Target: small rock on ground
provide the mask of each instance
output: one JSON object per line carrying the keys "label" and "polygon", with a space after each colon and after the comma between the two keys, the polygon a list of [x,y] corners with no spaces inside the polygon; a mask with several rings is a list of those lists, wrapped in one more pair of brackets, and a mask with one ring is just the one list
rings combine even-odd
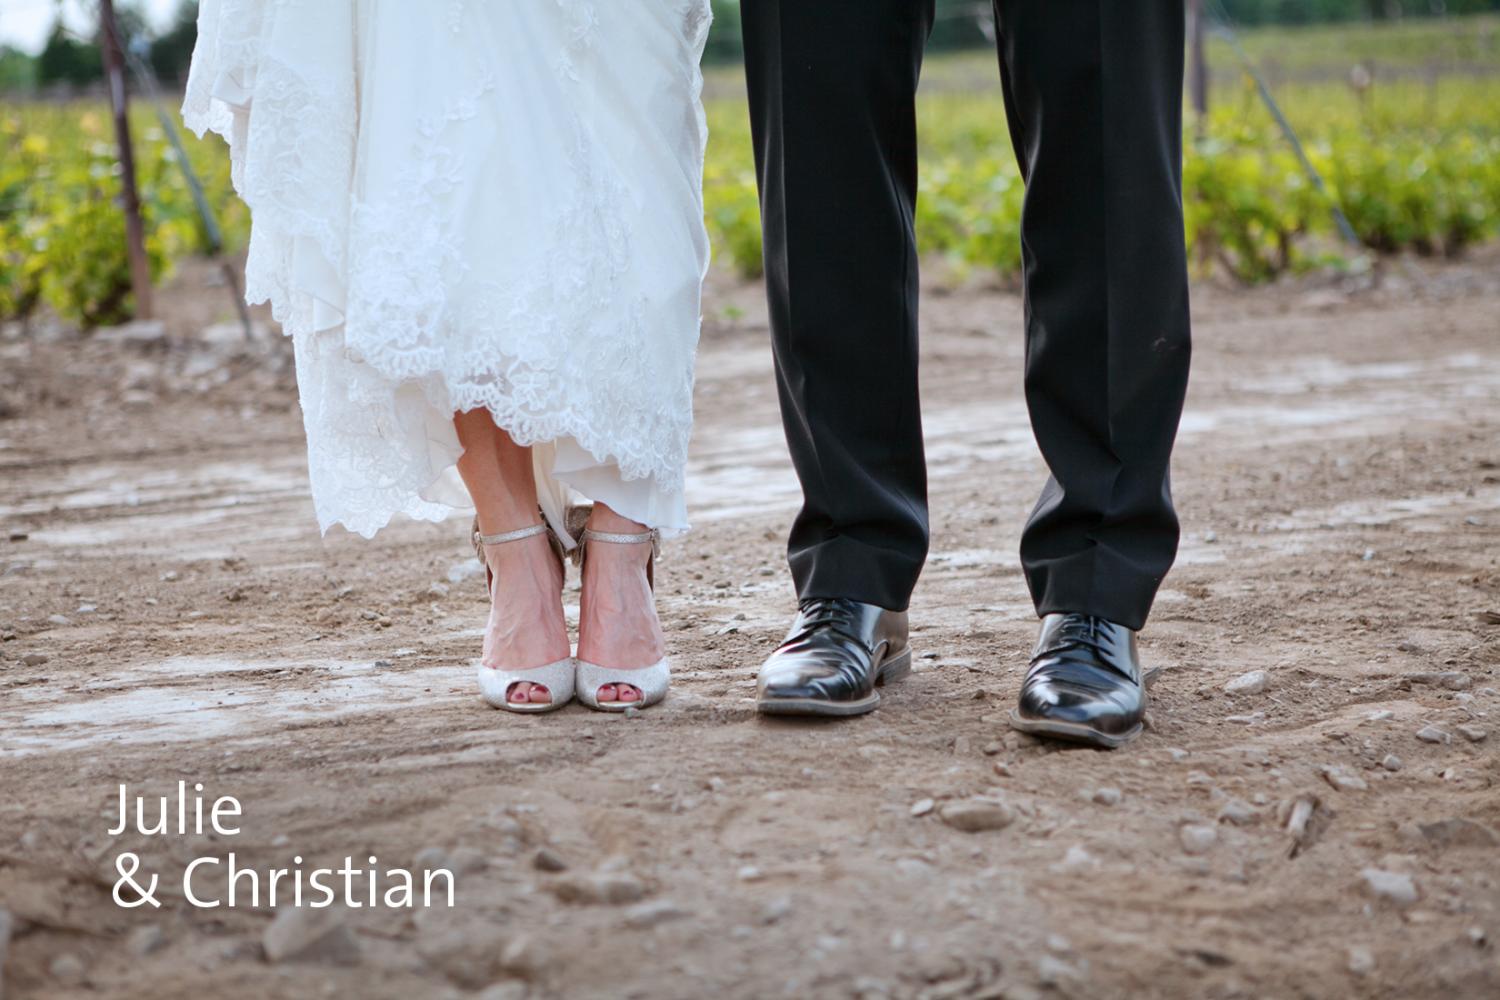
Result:
{"label": "small rock on ground", "polygon": [[1455,817],[1417,825],[1422,839],[1435,846],[1443,848],[1457,846],[1487,847],[1491,848],[1500,847],[1500,833],[1486,825],[1463,817]]}
{"label": "small rock on ground", "polygon": [[624,922],[630,927],[640,929],[654,927],[660,924],[692,916],[690,911],[671,900],[662,899],[643,902],[629,907],[624,914]]}
{"label": "small rock on ground", "polygon": [[974,798],[946,803],[939,811],[939,817],[947,825],[955,829],[970,833],[1002,829],[1012,824],[1016,817],[1014,810],[1006,803],[997,799]]}
{"label": "small rock on ground", "polygon": [[1218,818],[1222,821],[1241,826],[1253,824],[1260,819],[1260,814],[1251,804],[1241,799],[1233,798],[1225,802],[1220,811]]}
{"label": "small rock on ground", "polygon": [[1093,791],[1092,800],[1096,803],[1108,806],[1118,805],[1123,800],[1123,794],[1120,789],[1112,787],[1102,787]]}
{"label": "small rock on ground", "polygon": [[1070,964],[1050,955],[1043,955],[1038,961],[1038,980],[1044,986],[1060,986],[1065,983],[1077,981],[1082,978],[1080,972]]}
{"label": "small rock on ground", "polygon": [[1402,906],[1410,905],[1418,900],[1418,891],[1415,883],[1411,876],[1402,873],[1373,868],[1366,868],[1361,871],[1361,876],[1368,892],[1378,899],[1388,900]]}
{"label": "small rock on ground", "polygon": [[1266,671],[1256,670],[1241,675],[1231,680],[1224,686],[1224,690],[1230,694],[1256,695],[1264,692],[1268,688],[1269,680]]}
{"label": "small rock on ground", "polygon": [[1205,853],[1213,847],[1217,840],[1217,831],[1213,826],[1205,824],[1185,824],[1179,830],[1179,840],[1185,853],[1192,855],[1200,855]]}
{"label": "small rock on ground", "polygon": [[472,847],[457,847],[448,853],[448,862],[446,866],[453,874],[455,878],[485,869],[488,865],[488,860],[484,853]]}
{"label": "small rock on ground", "polygon": [[791,915],[794,907],[792,899],[787,896],[780,896],[768,902],[761,910],[761,921],[766,924],[776,923]]}
{"label": "small rock on ground", "polygon": [[421,925],[416,949],[429,966],[441,972],[457,985],[477,990],[507,973],[523,973],[539,964],[539,956],[527,953],[530,946],[524,935],[513,938],[498,924],[446,915]]}
{"label": "small rock on ground", "polygon": [[1449,744],[1452,740],[1451,735],[1446,731],[1434,725],[1428,725],[1417,731],[1416,738],[1421,741],[1433,744]]}
{"label": "small rock on ground", "polygon": [[153,924],[140,927],[133,931],[128,937],[128,947],[132,954],[143,957],[152,954],[165,946],[166,942],[165,936],[158,925]]}
{"label": "small rock on ground", "polygon": [[1369,948],[1361,946],[1353,946],[1348,949],[1348,968],[1351,973],[1360,976],[1364,976],[1374,971],[1375,965],[1373,954]]}
{"label": "small rock on ground", "polygon": [[1468,741],[1477,743],[1485,740],[1488,734],[1486,730],[1472,725],[1460,725],[1456,727],[1458,732],[1465,737]]}
{"label": "small rock on ground", "polygon": [[81,984],[84,980],[86,975],[86,969],[82,960],[75,955],[66,953],[55,957],[49,965],[49,975],[59,984],[72,986]]}
{"label": "small rock on ground", "polygon": [[614,872],[601,872],[561,878],[552,884],[551,890],[558,899],[566,903],[619,905],[637,902],[648,894],[645,885],[638,879],[628,873]]}
{"label": "small rock on ground", "polygon": [[1082,844],[1074,844],[1068,848],[1062,860],[1052,866],[1052,870],[1059,871],[1076,871],[1093,869],[1097,863],[1096,859]]}
{"label": "small rock on ground", "polygon": [[264,932],[262,942],[266,958],[273,963],[294,962],[324,962],[334,964],[354,964],[361,958],[358,942],[340,910],[336,908],[287,907],[280,910]]}
{"label": "small rock on ground", "polygon": [[1465,673],[1458,671],[1441,671],[1414,674],[1408,676],[1408,680],[1415,683],[1437,686],[1456,691],[1468,689],[1472,683],[1471,678]]}
{"label": "small rock on ground", "polygon": [[1345,768],[1337,765],[1328,765],[1321,769],[1322,776],[1329,785],[1340,791],[1359,791],[1368,789],[1368,783],[1362,778]]}

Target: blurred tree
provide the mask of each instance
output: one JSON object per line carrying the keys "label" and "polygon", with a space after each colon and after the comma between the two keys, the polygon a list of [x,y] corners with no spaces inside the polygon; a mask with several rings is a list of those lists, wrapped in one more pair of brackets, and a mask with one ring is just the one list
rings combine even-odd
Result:
{"label": "blurred tree", "polygon": [[711,0],[714,19],[705,51],[705,62],[714,64],[740,61],[742,54],[742,44],[738,2],[734,0]]}
{"label": "blurred tree", "polygon": [[[74,87],[83,87],[103,80],[103,67],[97,43],[97,24],[87,37],[80,37],[69,31],[59,16],[55,23],[46,45],[36,61],[36,83],[41,86],[67,85]],[[120,7],[116,12],[123,43],[129,48],[138,38],[150,36],[148,20],[136,5]]]}
{"label": "blurred tree", "polygon": [[[936,20],[930,42],[932,49],[951,49],[986,45],[991,42],[985,28],[993,23],[991,0],[936,0]],[[705,61],[712,64],[740,61],[743,52],[738,0],[712,0],[714,23],[705,53]]]}
{"label": "blurred tree", "polygon": [[164,82],[173,83],[184,81],[186,77],[197,35],[198,0],[184,0],[179,6],[171,27],[151,42],[149,62],[158,78]]}
{"label": "blurred tree", "polygon": [[[1212,18],[1222,8],[1236,24],[1247,26],[1271,24],[1301,24],[1469,14],[1500,10],[1500,0],[1207,0],[1204,7]],[[989,46],[992,40],[988,32],[994,29],[991,0],[935,0],[936,18],[930,42],[931,50]],[[739,17],[739,0],[712,0],[715,20],[705,59],[712,63],[739,61],[742,53]]]}
{"label": "blurred tree", "polygon": [[935,13],[936,18],[929,41],[929,49],[942,50],[984,46],[991,43],[993,26],[993,8],[989,0],[937,0]]}
{"label": "blurred tree", "polygon": [[1387,20],[1405,17],[1435,16],[1500,11],[1500,0],[1220,0],[1224,9],[1235,22],[1243,25],[1312,23],[1357,20]]}
{"label": "blurred tree", "polygon": [[102,66],[99,52],[96,46],[73,38],[59,19],[54,26],[45,46],[37,59],[36,72],[37,83],[43,87],[59,84],[82,86],[102,79]]}
{"label": "blurred tree", "polygon": [[30,91],[37,85],[37,59],[9,46],[0,46],[0,92],[19,92]]}

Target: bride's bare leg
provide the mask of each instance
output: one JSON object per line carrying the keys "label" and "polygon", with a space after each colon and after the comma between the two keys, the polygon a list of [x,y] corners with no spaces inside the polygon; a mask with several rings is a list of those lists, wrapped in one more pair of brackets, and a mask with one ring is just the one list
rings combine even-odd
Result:
{"label": "bride's bare leg", "polygon": [[[578,659],[613,668],[650,667],[664,656],[664,640],[646,570],[651,549],[650,545],[591,544],[584,565],[580,613]],[[601,503],[595,503],[587,526],[596,531],[614,533],[638,533],[647,530],[645,526],[620,515]],[[601,686],[598,696],[601,701],[634,702],[642,697],[638,688],[627,684]]]}
{"label": "bride's bare leg", "polygon": [[[515,670],[544,665],[569,657],[571,653],[561,599],[561,570],[544,534],[521,541],[486,547],[485,555],[496,578],[481,660],[486,666]],[[475,504],[482,534],[496,534],[542,523],[537,504],[531,449],[517,445],[504,430],[496,426],[488,409],[456,413],[454,422],[464,452],[457,466]],[[506,697],[512,702],[546,703],[552,699],[545,686],[524,682],[513,685]]]}

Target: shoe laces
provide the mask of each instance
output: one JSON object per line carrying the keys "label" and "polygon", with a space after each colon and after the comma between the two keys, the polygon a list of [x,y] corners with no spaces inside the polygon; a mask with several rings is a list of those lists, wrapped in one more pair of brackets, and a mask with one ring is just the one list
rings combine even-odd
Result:
{"label": "shoe laces", "polygon": [[1084,646],[1101,653],[1105,651],[1100,627],[1104,620],[1096,616],[1078,613],[1066,615],[1056,634],[1055,648],[1070,646]]}
{"label": "shoe laces", "polygon": [[[1115,648],[1111,630],[1104,627],[1112,624],[1105,619],[1082,613],[1067,614],[1049,646],[1039,654],[1054,656],[1070,649],[1081,649],[1091,653],[1092,667],[1102,669],[1132,681],[1136,680],[1118,663],[1119,650]],[[1088,686],[1089,682],[1084,676],[1093,670],[1081,671],[1069,669],[1072,681]]]}
{"label": "shoe laces", "polygon": [[857,616],[858,612],[855,602],[839,598],[809,598],[802,602],[799,609],[805,629],[810,632],[823,628],[828,628],[843,634],[852,639],[858,640]]}

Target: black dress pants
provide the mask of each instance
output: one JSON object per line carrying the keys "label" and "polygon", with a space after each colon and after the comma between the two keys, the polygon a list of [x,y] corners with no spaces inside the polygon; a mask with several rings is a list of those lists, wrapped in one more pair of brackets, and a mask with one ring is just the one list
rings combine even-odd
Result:
{"label": "black dress pants", "polygon": [[[1181,196],[1181,128],[1184,0],[995,0],[1003,90],[1012,143],[1027,184],[1022,225],[1026,340],[1025,391],[1034,433],[1051,474],[1022,534],[1021,559],[1038,613],[1082,611],[1139,629],[1176,554],[1179,527],[1170,496],[1169,461],[1186,389],[1191,344]],[[805,496],[788,543],[791,568],[800,597],[844,597],[904,610],[927,554],[928,518],[917,370],[917,265],[913,221],[917,182],[916,88],[933,12],[932,0],[742,0],[751,113],[763,214],[765,259],[778,387],[788,444]]]}

